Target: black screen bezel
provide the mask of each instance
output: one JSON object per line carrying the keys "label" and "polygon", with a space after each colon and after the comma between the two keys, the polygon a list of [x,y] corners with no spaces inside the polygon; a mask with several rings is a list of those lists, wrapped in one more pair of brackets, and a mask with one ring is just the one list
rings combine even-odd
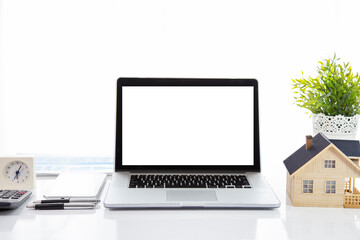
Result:
{"label": "black screen bezel", "polygon": [[[149,172],[246,172],[244,171],[260,172],[259,121],[258,98],[258,83],[256,79],[214,79],[192,78],[119,78],[117,82],[116,132],[115,167],[115,171],[120,172],[126,171]],[[253,97],[254,107],[254,164],[252,165],[173,165],[122,165],[122,86],[252,86],[254,91]]]}

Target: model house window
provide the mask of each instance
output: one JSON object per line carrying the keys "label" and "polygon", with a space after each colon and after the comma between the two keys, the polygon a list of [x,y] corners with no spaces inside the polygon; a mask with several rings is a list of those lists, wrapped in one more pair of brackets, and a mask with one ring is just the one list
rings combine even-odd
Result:
{"label": "model house window", "polygon": [[335,193],[336,181],[326,181],[326,193],[334,194]]}
{"label": "model house window", "polygon": [[303,180],[303,193],[313,193],[313,180]]}
{"label": "model house window", "polygon": [[335,168],[335,160],[325,160],[324,165],[325,168]]}

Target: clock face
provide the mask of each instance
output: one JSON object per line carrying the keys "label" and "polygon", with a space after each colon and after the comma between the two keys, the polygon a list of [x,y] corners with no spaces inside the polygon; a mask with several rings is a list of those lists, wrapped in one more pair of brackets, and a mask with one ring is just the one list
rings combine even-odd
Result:
{"label": "clock face", "polygon": [[13,161],[9,163],[8,164],[5,169],[6,175],[7,180],[10,182],[14,184],[21,184],[26,182],[30,177],[30,170],[29,168],[24,162],[20,161]]}

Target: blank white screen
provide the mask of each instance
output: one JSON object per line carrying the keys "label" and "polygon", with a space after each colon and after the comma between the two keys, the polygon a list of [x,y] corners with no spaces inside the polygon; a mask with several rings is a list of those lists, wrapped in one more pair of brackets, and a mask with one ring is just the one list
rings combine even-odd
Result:
{"label": "blank white screen", "polygon": [[187,87],[142,87],[124,86],[122,93],[122,131],[123,165],[253,165],[253,154],[254,150],[253,141],[253,87],[235,86]]}

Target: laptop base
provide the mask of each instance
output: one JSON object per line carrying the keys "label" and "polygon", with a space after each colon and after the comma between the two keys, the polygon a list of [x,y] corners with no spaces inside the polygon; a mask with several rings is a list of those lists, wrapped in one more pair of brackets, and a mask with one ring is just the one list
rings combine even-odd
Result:
{"label": "laptop base", "polygon": [[245,174],[253,187],[248,189],[245,188],[241,189],[202,189],[180,188],[149,188],[145,189],[129,188],[130,178],[131,174],[128,172],[121,173],[117,172],[113,174],[113,179],[108,190],[104,203],[104,207],[111,208],[125,209],[132,208],[194,208],[276,208],[280,206],[280,202],[264,179],[261,173],[249,173]]}

